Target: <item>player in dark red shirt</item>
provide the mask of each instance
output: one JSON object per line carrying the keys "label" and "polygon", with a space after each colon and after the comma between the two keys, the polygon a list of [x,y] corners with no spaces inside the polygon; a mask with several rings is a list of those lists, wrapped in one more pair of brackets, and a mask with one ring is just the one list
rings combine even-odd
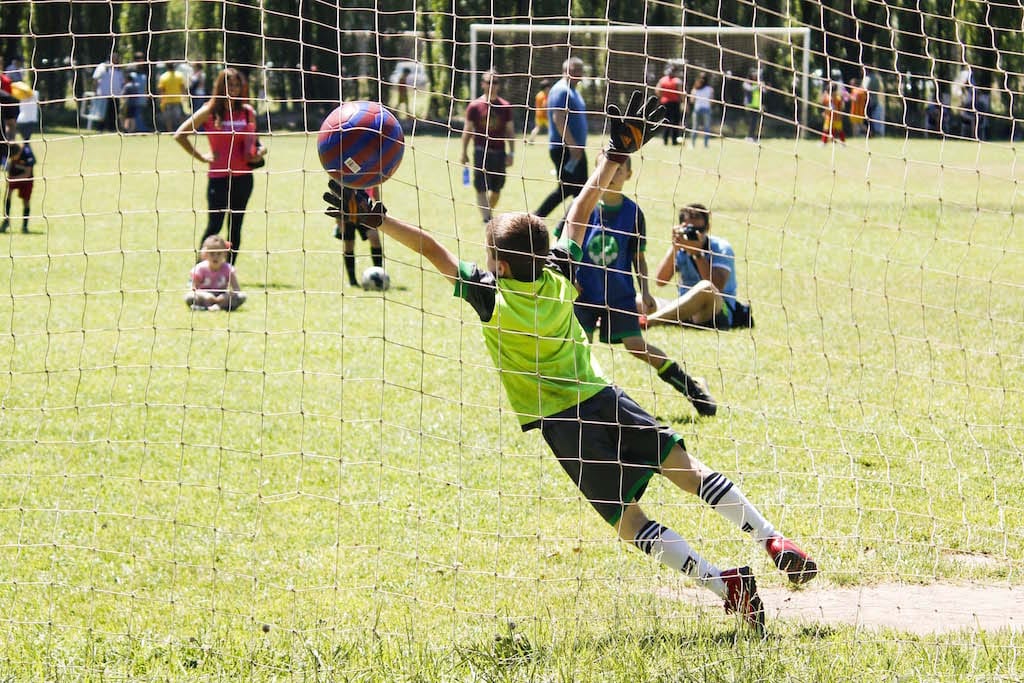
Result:
{"label": "player in dark red shirt", "polygon": [[474,144],[473,173],[473,184],[477,194],[477,202],[485,224],[490,221],[493,210],[497,204],[506,179],[505,169],[514,161],[514,135],[511,104],[499,96],[501,80],[494,69],[483,73],[482,82],[485,94],[475,99],[468,105],[465,116],[465,125],[462,136],[462,164],[469,164],[468,145],[471,139]]}

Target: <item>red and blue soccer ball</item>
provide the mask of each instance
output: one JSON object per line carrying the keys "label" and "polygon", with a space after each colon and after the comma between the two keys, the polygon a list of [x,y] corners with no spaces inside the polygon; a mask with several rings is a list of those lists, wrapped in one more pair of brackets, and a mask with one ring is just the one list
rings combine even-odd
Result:
{"label": "red and blue soccer ball", "polygon": [[377,103],[365,101],[344,102],[323,120],[317,140],[319,158],[324,169],[344,186],[359,189],[374,187],[389,179],[398,168],[404,155],[404,134],[400,124],[394,115]]}

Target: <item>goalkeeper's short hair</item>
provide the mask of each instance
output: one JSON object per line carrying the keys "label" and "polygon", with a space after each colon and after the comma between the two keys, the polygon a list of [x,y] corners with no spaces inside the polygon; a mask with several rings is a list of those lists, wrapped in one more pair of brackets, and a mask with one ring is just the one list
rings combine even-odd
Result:
{"label": "goalkeeper's short hair", "polygon": [[550,252],[550,237],[547,227],[542,219],[535,215],[524,213],[508,213],[492,218],[486,226],[487,248],[493,250],[495,258],[508,264],[512,278],[524,282],[533,282],[539,277]]}

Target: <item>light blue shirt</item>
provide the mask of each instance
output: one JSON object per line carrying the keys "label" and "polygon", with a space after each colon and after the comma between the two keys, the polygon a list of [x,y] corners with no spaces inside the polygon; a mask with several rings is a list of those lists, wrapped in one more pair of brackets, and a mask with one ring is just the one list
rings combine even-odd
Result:
{"label": "light blue shirt", "polygon": [[[709,235],[707,248],[711,253],[711,270],[724,269],[728,271],[729,275],[725,285],[721,292],[730,310],[735,307],[737,288],[737,281],[735,273],[735,253],[729,242],[723,238]],[[703,279],[689,254],[681,249],[676,252],[675,263],[675,268],[679,275],[678,293],[681,296]]]}
{"label": "light blue shirt", "polygon": [[548,104],[549,122],[549,148],[557,148],[564,144],[563,140],[555,123],[553,113],[558,110],[567,111],[568,120],[567,126],[577,146],[581,147],[585,146],[587,134],[586,107],[583,97],[574,89],[569,87],[568,83],[564,77],[554,85],[549,92]]}

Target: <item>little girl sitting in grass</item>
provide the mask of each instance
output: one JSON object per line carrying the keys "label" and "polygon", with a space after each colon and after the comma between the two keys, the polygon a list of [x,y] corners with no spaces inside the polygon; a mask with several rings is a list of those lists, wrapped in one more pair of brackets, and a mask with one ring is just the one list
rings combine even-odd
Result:
{"label": "little girl sitting in grass", "polygon": [[235,268],[227,261],[230,245],[221,235],[211,235],[204,240],[200,256],[202,260],[191,269],[191,291],[186,297],[186,302],[194,310],[235,310],[246,301],[246,294],[240,291]]}

